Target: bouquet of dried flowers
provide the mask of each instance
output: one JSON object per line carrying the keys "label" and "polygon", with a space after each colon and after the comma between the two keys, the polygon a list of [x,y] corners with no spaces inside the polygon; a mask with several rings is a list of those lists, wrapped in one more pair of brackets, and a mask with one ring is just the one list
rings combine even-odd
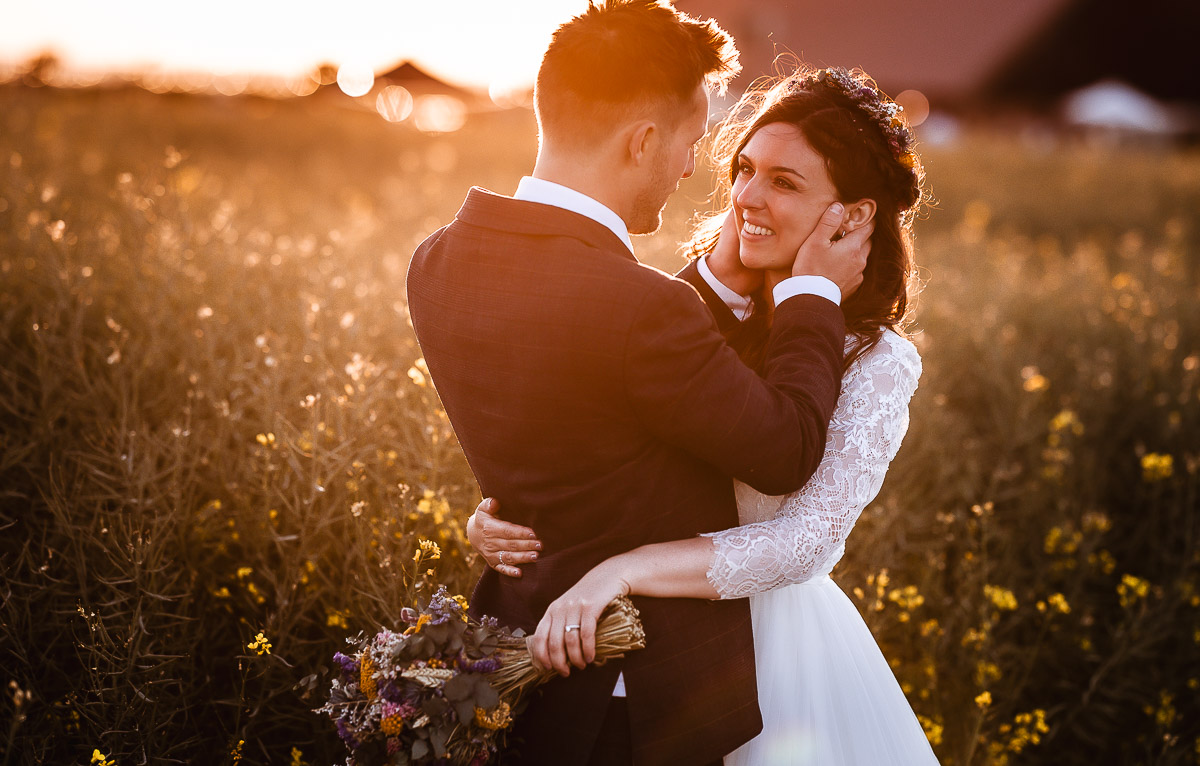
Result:
{"label": "bouquet of dried flowers", "polygon": [[[509,631],[487,616],[477,621],[468,616],[466,599],[451,595],[441,586],[423,609],[404,608],[400,616],[407,626],[401,633],[384,629],[370,639],[362,635],[347,640],[353,647],[351,654],[337,653],[334,658],[339,670],[332,682],[329,701],[315,712],[328,714],[350,752],[346,766],[363,766],[444,763],[482,765],[498,752],[527,691],[556,675],[552,669],[536,669],[526,648],[523,631]],[[645,646],[645,637],[635,606],[626,598],[616,599],[606,608],[596,629],[596,664]]]}

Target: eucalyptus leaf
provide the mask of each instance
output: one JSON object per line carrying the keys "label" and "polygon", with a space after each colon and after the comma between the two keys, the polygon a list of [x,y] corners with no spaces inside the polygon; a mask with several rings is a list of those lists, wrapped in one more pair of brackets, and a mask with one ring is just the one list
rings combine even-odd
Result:
{"label": "eucalyptus leaf", "polygon": [[430,753],[430,745],[422,738],[418,738],[413,743],[411,751],[411,756],[414,761],[419,761]]}
{"label": "eucalyptus leaf", "polygon": [[436,757],[441,758],[445,757],[447,753],[446,745],[449,733],[448,728],[444,725],[434,727],[430,733],[430,740]]}
{"label": "eucalyptus leaf", "polygon": [[468,698],[472,696],[475,684],[475,679],[479,675],[472,673],[462,673],[444,682],[443,692],[446,698],[456,702]]}

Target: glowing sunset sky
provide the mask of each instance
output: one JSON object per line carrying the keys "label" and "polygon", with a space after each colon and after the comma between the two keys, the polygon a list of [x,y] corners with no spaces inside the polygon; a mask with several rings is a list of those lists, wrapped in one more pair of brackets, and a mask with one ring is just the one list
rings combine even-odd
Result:
{"label": "glowing sunset sky", "polygon": [[91,71],[137,72],[147,70],[290,76],[305,73],[321,62],[366,64],[378,70],[409,58],[442,77],[474,85],[530,83],[554,27],[586,8],[586,0],[340,0],[322,3],[305,0],[209,0],[200,4],[153,0],[35,0],[0,0],[0,61],[11,66],[49,49],[69,68]]}

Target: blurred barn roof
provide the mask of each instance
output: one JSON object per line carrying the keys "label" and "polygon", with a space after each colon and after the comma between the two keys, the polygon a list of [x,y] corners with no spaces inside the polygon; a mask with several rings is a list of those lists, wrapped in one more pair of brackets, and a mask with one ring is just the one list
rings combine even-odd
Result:
{"label": "blurred barn roof", "polygon": [[1112,0],[1007,0],[1001,1],[923,0],[902,3],[891,0],[759,0],[732,3],[727,0],[675,0],[678,8],[693,15],[714,17],[737,39],[745,72],[736,85],[738,90],[757,76],[774,73],[773,61],[777,53],[790,53],[813,65],[862,66],[890,95],[909,88],[920,90],[937,106],[959,106],[995,99],[1046,106],[1074,89],[1105,79],[1121,80],[1165,100],[1200,101],[1195,42],[1200,32],[1200,9],[1195,0],[1155,0],[1134,4]]}
{"label": "blurred barn roof", "polygon": [[475,95],[464,89],[451,84],[432,75],[410,62],[406,61],[391,69],[376,75],[376,81],[403,86],[414,95],[431,94],[438,94],[454,96],[464,100],[474,99]]}

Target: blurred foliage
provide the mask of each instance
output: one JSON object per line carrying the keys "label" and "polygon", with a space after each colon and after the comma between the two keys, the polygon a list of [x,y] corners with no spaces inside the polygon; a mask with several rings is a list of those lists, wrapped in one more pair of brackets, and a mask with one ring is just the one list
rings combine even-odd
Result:
{"label": "blurred foliage", "polygon": [[[4,763],[161,762],[328,763],[344,753],[332,729],[309,709],[320,705],[321,673],[348,635],[390,624],[436,580],[466,594],[478,570],[461,530],[478,492],[420,361],[403,302],[403,276],[412,247],[451,217],[472,183],[509,194],[533,162],[533,120],[524,112],[481,115],[453,136],[428,136],[317,96],[300,101],[150,95],[133,89],[70,92],[7,86],[0,89],[0,647]],[[879,499],[865,513],[835,576],[865,615],[945,764],[1194,763],[1200,758],[1200,502],[1199,155],[977,134],[924,153],[937,204],[918,225],[918,257],[927,285],[919,301],[917,341],[926,363],[907,438]],[[636,241],[642,259],[671,271],[690,214],[704,205],[712,176],[699,172],[670,202],[661,234]],[[419,556],[421,539],[437,542],[440,557]]]}

